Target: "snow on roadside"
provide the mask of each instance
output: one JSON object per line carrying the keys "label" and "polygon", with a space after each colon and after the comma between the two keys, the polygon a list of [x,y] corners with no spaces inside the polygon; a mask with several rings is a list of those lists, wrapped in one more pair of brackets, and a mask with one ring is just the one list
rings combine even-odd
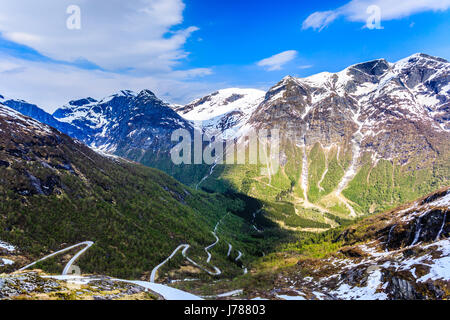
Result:
{"label": "snow on roadside", "polygon": [[3,266],[7,265],[11,265],[15,263],[14,261],[4,258],[0,258],[0,267]]}
{"label": "snow on roadside", "polygon": [[16,251],[16,247],[12,245],[7,243],[0,240],[0,249],[4,249],[9,252],[13,252]]}
{"label": "snow on roadside", "polygon": [[[141,286],[154,292],[161,295],[164,299],[169,300],[203,300],[197,296],[187,292],[164,285],[143,281],[136,280],[136,281],[131,280],[115,279],[108,279],[112,281],[129,283]],[[82,276],[62,275],[57,276],[46,276],[43,278],[50,278],[58,280],[67,281],[71,283],[82,284],[86,284],[92,281],[101,280],[101,278],[91,278]]]}

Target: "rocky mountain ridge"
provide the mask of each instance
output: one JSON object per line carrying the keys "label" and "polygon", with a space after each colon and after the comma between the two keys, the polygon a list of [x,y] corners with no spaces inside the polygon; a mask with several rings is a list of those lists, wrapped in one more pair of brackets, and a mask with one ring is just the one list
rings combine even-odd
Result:
{"label": "rocky mountain ridge", "polygon": [[[443,59],[423,54],[416,54],[395,63],[390,63],[383,59],[353,65],[338,73],[322,73],[305,78],[286,77],[267,92],[264,99],[243,126],[249,130],[280,129],[280,161],[282,168],[275,174],[251,174],[244,178],[253,182],[244,184],[250,195],[261,198],[273,193],[273,199],[292,198],[303,206],[354,216],[360,213],[379,211],[422,195],[449,183],[450,170],[449,165],[450,150],[447,142],[450,138],[450,76],[450,63]],[[234,167],[228,170],[225,180],[230,178],[235,188],[244,190],[241,168]]]}
{"label": "rocky mountain ridge", "polygon": [[[158,99],[152,92],[145,90],[138,94],[128,91],[123,91],[99,101],[89,98],[74,101],[53,113],[54,119],[84,133],[81,141],[92,147],[161,169],[187,184],[217,190],[213,180],[221,180],[234,189],[260,199],[278,200],[292,198],[294,204],[347,217],[370,212],[377,212],[422,195],[448,183],[450,169],[448,165],[450,129],[450,91],[449,76],[450,64],[446,60],[424,54],[416,54],[395,63],[380,59],[357,64],[336,73],[322,73],[305,78],[286,77],[265,93],[258,90],[232,88],[218,91],[183,106],[170,105]],[[177,166],[172,163],[169,154],[175,143],[170,141],[170,134],[181,127],[192,133],[195,129],[239,140],[250,130],[280,128],[280,156],[281,170],[275,174],[269,169],[266,174],[254,173],[252,167],[226,166]]]}
{"label": "rocky mountain ridge", "polygon": [[148,150],[149,149],[162,149],[162,144],[171,144],[170,137],[173,130],[180,128],[193,131],[190,123],[179,116],[165,103],[159,99],[149,90],[144,90],[138,93],[126,90],[97,101],[91,98],[72,101],[60,109],[56,110],[53,116],[61,122],[68,123],[77,127],[88,134],[84,141],[88,145],[106,152],[115,153],[123,148]]}

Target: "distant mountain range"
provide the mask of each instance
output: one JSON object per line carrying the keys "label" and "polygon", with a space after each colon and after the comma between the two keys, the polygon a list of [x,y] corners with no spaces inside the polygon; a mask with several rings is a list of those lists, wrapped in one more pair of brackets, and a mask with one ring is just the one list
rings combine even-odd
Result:
{"label": "distant mountain range", "polygon": [[[382,59],[353,65],[338,73],[323,73],[306,78],[286,77],[267,91],[233,88],[220,90],[183,106],[163,102],[150,91],[122,91],[100,100],[89,98],[71,101],[51,114],[30,103],[0,95],[0,272],[10,272],[46,254],[86,241],[93,245],[77,262],[83,273],[149,280],[151,271],[157,266],[157,281],[168,283],[175,279],[189,279],[170,284],[200,295],[221,292],[220,298],[229,298],[235,294],[248,298],[291,299],[444,299],[449,297],[448,257],[450,160],[450,63],[443,59],[423,54],[416,54],[394,64]],[[176,165],[170,160],[170,151],[177,142],[170,139],[176,129],[184,129],[191,134],[221,135],[241,147],[247,147],[246,135],[253,130],[279,129],[279,170],[273,170],[276,160],[266,156],[268,163]],[[51,273],[60,273],[73,251],[62,257],[38,263],[36,267]],[[0,294],[9,297],[12,290],[0,287]],[[38,277],[30,273],[24,279]],[[274,148],[267,140],[265,147]],[[204,271],[214,267],[215,273]]]}
{"label": "distant mountain range", "polygon": [[[326,212],[343,218],[352,217],[369,212],[377,212],[420,196],[448,183],[449,178],[450,98],[450,64],[446,60],[424,54],[415,54],[394,64],[381,59],[353,65],[338,73],[322,73],[306,78],[286,77],[266,92],[252,89],[228,89],[220,90],[183,106],[164,103],[148,90],[138,93],[123,91],[98,101],[88,98],[70,102],[50,115],[35,106],[22,101],[3,99],[5,105],[54,127],[94,148],[164,170],[182,182],[194,186],[201,182],[200,187],[215,191],[231,189],[271,202],[286,200],[295,208],[309,208],[316,212]],[[240,140],[251,129],[281,129],[281,170],[272,176],[270,171],[263,176],[251,166],[220,165],[211,170],[210,166],[176,166],[171,163],[169,153],[175,143],[170,140],[171,133],[178,128],[203,131],[212,134],[220,133],[226,138]]]}

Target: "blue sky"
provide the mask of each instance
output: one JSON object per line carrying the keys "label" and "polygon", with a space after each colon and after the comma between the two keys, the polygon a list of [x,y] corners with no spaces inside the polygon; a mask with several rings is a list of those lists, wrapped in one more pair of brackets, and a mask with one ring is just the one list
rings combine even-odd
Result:
{"label": "blue sky", "polygon": [[[41,0],[37,6],[32,0],[22,0],[12,4],[10,0],[0,0],[3,16],[0,12],[0,94],[34,101],[50,112],[70,99],[88,96],[99,98],[125,88],[136,90],[148,88],[170,102],[183,103],[214,90],[227,87],[247,87],[267,89],[286,75],[302,77],[324,71],[339,71],[352,64],[378,58],[396,61],[417,52],[422,52],[450,59],[450,0],[430,0],[424,5],[422,0],[396,0],[291,1],[241,0],[216,1],[210,0],[132,0],[125,2],[117,0]],[[81,30],[67,30],[64,24],[68,16],[65,10],[70,3],[81,7]],[[382,30],[365,28],[368,15],[365,8],[374,4],[380,8]]]}
{"label": "blue sky", "polygon": [[[427,11],[396,20],[382,21],[383,30],[363,29],[364,23],[347,21],[344,17],[319,32],[311,29],[302,30],[302,22],[314,11],[336,9],[349,1],[299,1],[279,2],[263,0],[259,1],[219,1],[213,6],[205,6],[204,1],[192,0],[187,2],[185,17],[185,24],[196,24],[200,30],[186,43],[186,49],[191,53],[186,63],[198,67],[209,67],[214,66],[220,71],[210,77],[238,84],[250,85],[260,83],[273,83],[287,74],[302,76],[306,76],[323,71],[339,71],[351,64],[378,58],[385,58],[391,61],[396,61],[417,52],[423,52],[450,59],[450,11],[440,12]],[[256,66],[254,62],[286,50],[297,50],[298,58],[287,64],[279,71],[267,72]]]}

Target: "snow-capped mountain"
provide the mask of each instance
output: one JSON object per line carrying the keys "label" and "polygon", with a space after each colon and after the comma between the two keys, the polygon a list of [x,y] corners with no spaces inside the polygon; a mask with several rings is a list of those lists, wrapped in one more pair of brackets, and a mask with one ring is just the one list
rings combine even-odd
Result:
{"label": "snow-capped mountain", "polygon": [[[311,136],[311,143],[320,140],[326,144],[332,143],[339,136],[345,136],[343,123],[355,127],[368,136],[376,133],[376,129],[388,120],[395,120],[407,118],[429,122],[430,126],[437,130],[450,131],[449,113],[450,95],[450,64],[445,60],[422,54],[417,54],[396,63],[390,63],[382,59],[354,65],[338,73],[322,73],[306,78],[287,77],[268,91],[264,101],[252,117],[250,123],[281,121],[286,120],[284,124],[286,129],[296,129],[300,123],[304,129],[309,125],[307,136]],[[332,128],[327,129],[320,125],[324,123]],[[312,137],[313,131],[318,131],[316,137]],[[335,121],[328,121],[331,117],[336,117]]]}
{"label": "snow-capped mountain", "polygon": [[85,133],[69,123],[60,122],[51,115],[40,108],[36,105],[27,102],[23,100],[15,99],[8,98],[0,94],[0,103],[11,108],[24,115],[32,118],[38,121],[46,124],[53,127],[66,134],[76,139],[83,140],[85,136]]}
{"label": "snow-capped mountain", "polygon": [[[184,128],[192,131],[201,128],[211,134],[221,133],[224,138],[239,138],[250,129],[281,129],[280,163],[282,168],[277,177],[279,185],[270,192],[261,188],[272,188],[270,169],[267,176],[246,177],[245,190],[240,190],[258,198],[273,194],[274,200],[294,192],[298,198],[295,203],[313,204],[317,210],[330,210],[335,214],[345,212],[353,216],[360,212],[380,210],[388,206],[378,206],[387,199],[392,205],[421,195],[447,183],[449,179],[448,169],[450,128],[450,64],[446,60],[424,54],[416,54],[393,64],[383,59],[356,64],[336,73],[322,73],[305,78],[286,77],[265,93],[259,90],[235,88],[220,90],[183,106],[170,105],[160,100],[149,89],[138,93],[122,91],[99,101],[89,98],[73,101],[56,111],[50,119],[35,117],[49,125],[55,119],[55,127],[81,140],[92,147],[162,169],[185,183],[194,184],[204,180],[206,172],[217,179],[207,167],[204,173],[177,168],[171,163],[169,153],[174,144],[170,138],[175,129]],[[237,177],[234,185],[242,185],[243,174],[230,170],[226,178]],[[61,124],[70,126],[73,130],[64,129]]]}
{"label": "snow-capped mountain", "polygon": [[241,127],[248,129],[280,129],[280,160],[281,168],[276,175],[276,188],[271,182],[274,174],[268,166],[268,173],[255,177],[243,177],[238,168],[227,171],[227,177],[233,177],[235,185],[242,185],[242,179],[246,179],[244,191],[257,198],[267,198],[271,193],[274,200],[290,196],[295,198],[295,203],[336,214],[345,213],[354,217],[360,212],[374,212],[422,195],[448,183],[450,174],[448,169],[450,129],[450,63],[443,59],[423,54],[416,54],[395,63],[380,59],[354,65],[336,73],[322,73],[305,78],[286,77],[268,91],[260,104],[254,108],[247,122],[242,123]]}
{"label": "snow-capped mountain", "polygon": [[265,99],[250,118],[249,125],[256,127],[281,127],[284,136],[292,140],[294,144],[305,144],[310,147],[319,142],[323,148],[339,147],[341,151],[352,153],[352,161],[350,181],[356,173],[355,167],[359,167],[364,152],[369,152],[376,163],[379,159],[398,161],[403,166],[415,158],[433,161],[443,154],[448,154],[448,143],[450,128],[450,63],[443,59],[421,54],[416,54],[396,63],[390,63],[382,59],[353,65],[338,73],[321,73],[304,79],[287,77],[268,91]]}
{"label": "snow-capped mountain", "polygon": [[239,135],[238,131],[249,119],[252,114],[263,100],[266,93],[263,90],[249,89],[229,88],[214,92],[214,93],[193,101],[185,106],[173,106],[173,109],[186,119],[194,122],[196,125],[201,127],[211,134],[222,133],[225,138],[230,138]]}
{"label": "snow-capped mountain", "polygon": [[[189,172],[190,169],[197,171],[194,167],[187,169],[172,163],[170,153],[172,149],[178,142],[172,140],[172,133],[178,129],[186,129],[193,137],[194,127],[188,120],[183,118],[170,108],[168,104],[159,99],[149,90],[143,90],[138,93],[126,90],[97,101],[91,98],[73,101],[56,111],[53,115],[59,121],[73,125],[86,134],[83,140],[87,145],[102,152],[119,156],[142,163],[148,166],[160,169],[174,176],[180,181],[187,183],[197,174]],[[203,176],[203,171],[198,174]]]}
{"label": "snow-capped mountain", "polygon": [[131,150],[139,149],[143,151],[154,149],[163,152],[162,147],[172,145],[170,137],[174,129],[182,128],[192,130],[190,123],[182,118],[165,103],[157,98],[150,90],[144,90],[139,93],[126,90],[107,97],[99,101],[89,98],[73,101],[54,112],[53,116],[61,122],[68,123],[80,129],[87,134],[84,142],[92,147],[111,153],[127,153]]}

